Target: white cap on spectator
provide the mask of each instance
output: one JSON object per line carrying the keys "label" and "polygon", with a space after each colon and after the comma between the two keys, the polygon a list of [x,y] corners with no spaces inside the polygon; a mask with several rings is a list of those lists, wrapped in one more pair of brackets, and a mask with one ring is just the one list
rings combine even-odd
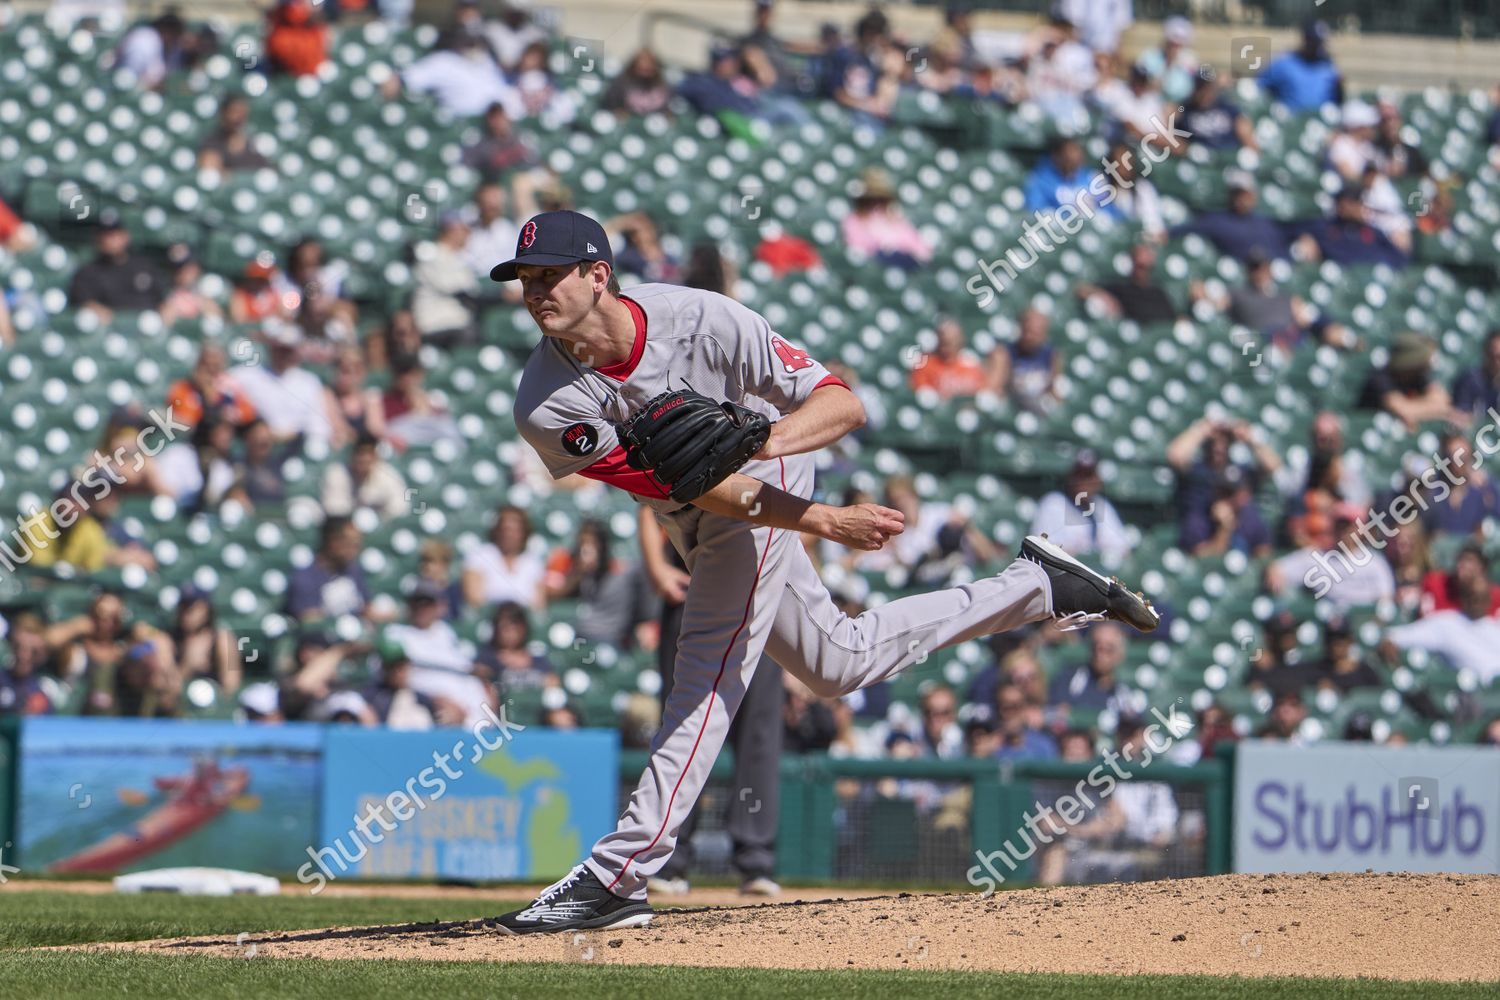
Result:
{"label": "white cap on spectator", "polygon": [[1166,19],[1163,25],[1164,37],[1168,40],[1177,44],[1186,45],[1192,42],[1194,31],[1193,26],[1186,18],[1179,16],[1174,16]]}
{"label": "white cap on spectator", "polygon": [[1354,128],[1375,127],[1379,122],[1379,114],[1373,106],[1361,100],[1352,100],[1345,103],[1342,113],[1342,123],[1345,128]]}
{"label": "white cap on spectator", "polygon": [[271,318],[263,321],[261,329],[263,335],[269,343],[286,346],[299,346],[303,340],[300,328],[294,324],[278,319]]}
{"label": "white cap on spectator", "polygon": [[270,715],[279,711],[279,690],[275,684],[263,681],[250,684],[241,691],[238,697],[239,705],[246,710],[262,716]]}
{"label": "white cap on spectator", "polygon": [[358,718],[363,716],[368,709],[368,703],[358,692],[346,690],[332,693],[323,702],[318,713],[319,717],[323,719],[329,719],[342,712],[346,712]]}

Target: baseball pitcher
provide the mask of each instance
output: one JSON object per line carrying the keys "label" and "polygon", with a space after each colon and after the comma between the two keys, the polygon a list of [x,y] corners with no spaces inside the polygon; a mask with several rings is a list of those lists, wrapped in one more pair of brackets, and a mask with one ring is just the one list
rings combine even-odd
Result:
{"label": "baseball pitcher", "polygon": [[809,354],[780,336],[761,315],[720,294],[650,283],[621,293],[605,233],[596,220],[563,210],[535,216],[521,230],[515,257],[492,270],[494,281],[520,280],[525,306],[544,336],[526,363],[515,404],[517,426],[557,479],[576,472],[626,491],[650,509],[691,571],[672,687],[646,769],[617,827],[594,846],[589,857],[524,909],[499,917],[499,926],[512,934],[646,925],[652,917],[646,882],[672,855],[680,825],[700,794],[763,652],[824,697],[842,695],[887,679],[936,649],[1051,617],[1070,629],[1109,618],[1151,632],[1160,620],[1145,598],[1096,573],[1040,537],[1027,537],[1017,560],[997,576],[884,604],[852,619],[839,611],[799,541],[803,531],[861,550],[876,550],[903,529],[901,513],[872,503],[838,507],[812,502],[815,452],[863,424],[863,409],[853,392]]}

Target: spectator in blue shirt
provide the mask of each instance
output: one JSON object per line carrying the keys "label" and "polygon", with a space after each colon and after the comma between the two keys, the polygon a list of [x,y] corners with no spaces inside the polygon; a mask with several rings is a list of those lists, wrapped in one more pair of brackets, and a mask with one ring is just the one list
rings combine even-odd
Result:
{"label": "spectator in blue shirt", "polygon": [[1484,417],[1487,412],[1500,406],[1500,326],[1491,331],[1485,339],[1481,364],[1461,373],[1453,382],[1452,395],[1454,407],[1478,418]]}
{"label": "spectator in blue shirt", "polygon": [[1356,185],[1342,189],[1336,199],[1334,217],[1304,222],[1293,228],[1303,234],[1297,242],[1310,258],[1332,261],[1341,265],[1384,264],[1397,269],[1408,266],[1410,259],[1383,232],[1366,222],[1361,188]]}
{"label": "spectator in blue shirt", "polygon": [[[1269,551],[1271,535],[1252,498],[1260,475],[1273,475],[1281,466],[1280,458],[1245,422],[1221,423],[1205,417],[1193,423],[1167,446],[1167,460],[1177,474],[1176,501],[1180,530],[1179,546],[1190,552],[1221,552],[1233,547],[1255,557]],[[1231,459],[1231,450],[1236,441],[1250,446],[1256,466],[1235,464]]]}
{"label": "spectator in blue shirt", "polygon": [[1313,111],[1328,103],[1342,104],[1344,99],[1342,79],[1327,49],[1330,30],[1326,22],[1314,19],[1304,26],[1301,48],[1274,59],[1259,77],[1259,83],[1273,98],[1294,112]]}
{"label": "spectator in blue shirt", "polygon": [[1252,149],[1259,149],[1252,124],[1239,108],[1224,95],[1216,77],[1195,76],[1191,93],[1185,101],[1184,110],[1179,117],[1181,129],[1192,134],[1187,141],[1212,150],[1236,149],[1242,146]]}
{"label": "spectator in blue shirt", "polygon": [[329,517],[323,522],[319,552],[313,562],[293,574],[288,587],[287,610],[289,615],[305,622],[337,617],[348,614],[363,615],[370,598],[370,589],[358,561],[362,545],[362,534],[347,517]]}
{"label": "spectator in blue shirt", "polygon": [[1443,438],[1443,453],[1450,459],[1444,475],[1453,483],[1443,501],[1432,501],[1423,516],[1424,524],[1431,533],[1443,532],[1463,536],[1478,534],[1487,518],[1500,517],[1500,491],[1491,477],[1470,460],[1473,445],[1462,434],[1451,430]]}
{"label": "spectator in blue shirt", "polygon": [[1246,263],[1256,258],[1285,259],[1290,255],[1290,242],[1282,224],[1255,212],[1258,197],[1253,181],[1247,173],[1235,171],[1228,180],[1229,210],[1205,213],[1188,223],[1171,228],[1169,235],[1174,237],[1189,234],[1197,234],[1213,243],[1219,252]]}
{"label": "spectator in blue shirt", "polygon": [[1093,176],[1084,166],[1084,153],[1078,139],[1062,135],[1053,142],[1048,157],[1038,162],[1026,180],[1024,187],[1027,209],[1047,211],[1056,210],[1065,204],[1078,205],[1080,198],[1088,196],[1087,191]]}
{"label": "spectator in blue shirt", "polygon": [[1020,686],[1006,684],[999,689],[996,696],[996,728],[998,732],[999,746],[993,756],[1000,760],[1051,760],[1057,757],[1056,744],[1048,734],[1031,726],[1028,721],[1030,703]]}
{"label": "spectator in blue shirt", "polygon": [[1117,670],[1125,660],[1127,639],[1119,624],[1105,622],[1089,628],[1090,653],[1087,663],[1060,670],[1049,685],[1048,700],[1050,706],[1097,711],[1112,709],[1120,714],[1129,714],[1131,691],[1118,681]]}

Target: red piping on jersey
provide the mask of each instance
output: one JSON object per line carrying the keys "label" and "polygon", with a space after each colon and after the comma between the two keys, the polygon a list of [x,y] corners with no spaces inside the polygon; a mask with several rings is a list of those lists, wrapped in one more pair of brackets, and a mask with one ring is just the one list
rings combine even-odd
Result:
{"label": "red piping on jersey", "polygon": [[625,448],[617,444],[613,451],[579,472],[584,477],[600,481],[635,494],[656,499],[669,498],[669,492],[646,471],[632,468],[627,464]]}
{"label": "red piping on jersey", "polygon": [[628,309],[635,326],[635,339],[629,357],[622,361],[595,369],[598,373],[620,381],[626,380],[638,364],[643,354],[646,341],[647,321],[644,312],[638,304],[628,297],[621,296],[620,300]]}
{"label": "red piping on jersey", "polygon": [[843,380],[832,374],[829,374],[813,387],[813,391],[828,385],[835,385],[849,390],[850,388]]}
{"label": "red piping on jersey", "polygon": [[[728,656],[746,624],[762,570],[776,529],[769,531],[764,549],[746,603],[741,622],[732,636],[724,652],[718,672],[712,687],[700,729],[688,758],[669,798],[661,826],[650,844],[634,853],[625,863],[620,872],[605,889],[611,892],[637,857],[653,848],[665,831],[677,793],[691,766],[708,724],[717,692],[717,688],[724,675]],[[784,459],[778,459],[783,489],[785,485]]]}

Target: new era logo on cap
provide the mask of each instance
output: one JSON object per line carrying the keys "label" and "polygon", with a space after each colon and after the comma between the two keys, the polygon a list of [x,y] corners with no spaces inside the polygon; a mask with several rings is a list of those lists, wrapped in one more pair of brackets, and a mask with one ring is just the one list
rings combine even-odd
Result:
{"label": "new era logo on cap", "polygon": [[598,222],[583,214],[571,211],[556,211],[539,214],[527,222],[519,235],[515,257],[494,267],[489,274],[494,281],[508,281],[517,279],[517,267],[522,264],[543,266],[575,263],[585,260],[601,260],[614,266],[607,236]]}

